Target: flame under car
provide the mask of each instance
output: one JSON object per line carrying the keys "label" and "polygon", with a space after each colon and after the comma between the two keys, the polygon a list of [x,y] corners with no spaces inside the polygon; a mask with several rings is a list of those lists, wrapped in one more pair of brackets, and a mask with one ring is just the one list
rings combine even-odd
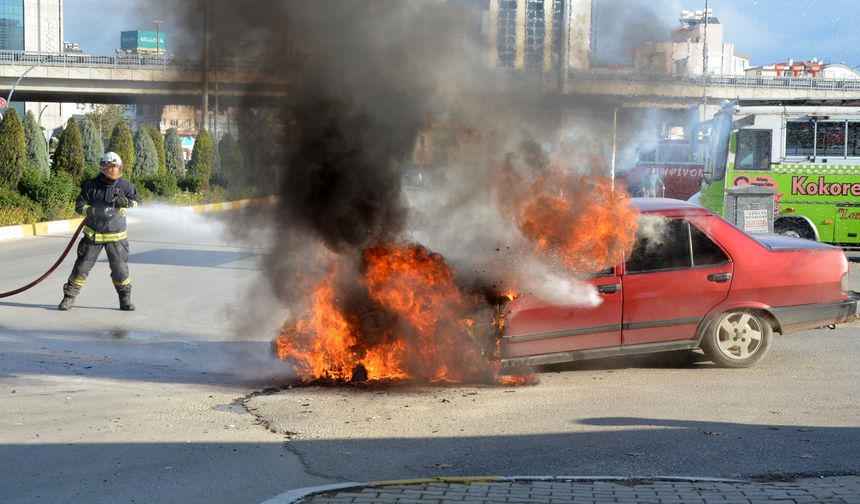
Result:
{"label": "flame under car", "polygon": [[772,344],[774,332],[782,334],[850,321],[857,316],[858,294],[847,290],[848,261],[842,249],[816,242],[773,235],[750,235],[696,204],[670,199],[634,199],[630,201],[640,212],[639,230],[632,254],[586,280],[597,290],[602,302],[596,307],[563,306],[525,295],[506,304],[500,357],[507,368],[624,355],[701,349],[707,358],[720,367],[739,368],[752,366],[766,355]]}

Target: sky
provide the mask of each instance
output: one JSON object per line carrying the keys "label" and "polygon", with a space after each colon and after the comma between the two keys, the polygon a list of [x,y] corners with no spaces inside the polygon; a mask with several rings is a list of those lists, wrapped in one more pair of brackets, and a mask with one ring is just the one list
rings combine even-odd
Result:
{"label": "sky", "polygon": [[[793,59],[797,61],[815,58],[826,63],[844,63],[851,67],[860,66],[860,31],[855,22],[860,18],[860,0],[708,0],[708,5],[724,27],[726,42],[735,43],[735,51],[751,57],[751,65],[758,66]],[[151,2],[128,0],[65,0],[65,40],[78,43],[84,51],[90,54],[112,54],[119,45],[120,32],[126,30],[156,30],[152,20],[163,19],[162,31],[168,34],[168,51],[173,52],[171,33],[178,29],[172,23],[169,2]],[[631,3],[647,5],[656,20],[663,21],[658,31],[666,33],[677,25],[681,9],[693,10],[705,8],[705,0],[599,0],[606,3],[625,6]]]}

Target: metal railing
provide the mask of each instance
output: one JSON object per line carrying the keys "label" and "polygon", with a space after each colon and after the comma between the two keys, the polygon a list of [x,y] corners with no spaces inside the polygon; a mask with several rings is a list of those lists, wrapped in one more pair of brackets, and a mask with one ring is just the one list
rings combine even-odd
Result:
{"label": "metal railing", "polygon": [[198,62],[184,61],[168,56],[119,54],[111,56],[99,56],[71,53],[54,53],[0,50],[0,64],[11,64],[32,65],[36,64],[47,67],[65,67],[69,66],[82,67],[108,67],[119,68],[142,67],[179,67],[184,68],[200,66]]}
{"label": "metal railing", "polygon": [[[752,76],[708,76],[706,84],[717,86],[740,87],[776,88],[789,89],[814,89],[833,90],[860,91],[860,79],[839,79],[804,77],[774,77]],[[703,79],[698,79],[699,83]]]}
{"label": "metal railing", "polygon": [[574,70],[569,73],[572,83],[579,79],[586,81],[607,81],[660,84],[679,84],[693,86],[715,86],[745,88],[811,89],[850,91],[860,91],[860,79],[841,79],[802,77],[784,77],[720,75],[710,75],[705,78],[701,76],[687,76],[656,74],[648,74],[630,71],[603,71],[599,70]]}
{"label": "metal railing", "polygon": [[[55,53],[0,50],[0,65],[6,64],[25,65],[38,65],[44,67],[63,67],[114,68],[131,69],[135,68],[146,69],[202,69],[202,64],[200,60],[180,59],[173,56],[164,55],[121,54],[103,56],[72,53]],[[251,69],[259,67],[258,62],[236,58],[230,59],[221,58],[216,61],[210,61],[210,66],[222,69]]]}

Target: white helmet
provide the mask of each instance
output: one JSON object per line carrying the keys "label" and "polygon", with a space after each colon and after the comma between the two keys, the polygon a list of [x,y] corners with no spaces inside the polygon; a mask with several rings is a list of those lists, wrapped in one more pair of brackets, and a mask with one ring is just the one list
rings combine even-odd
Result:
{"label": "white helmet", "polygon": [[117,165],[122,166],[122,161],[119,155],[114,152],[110,151],[110,152],[105,153],[102,157],[100,161],[100,166],[104,167],[108,165]]}

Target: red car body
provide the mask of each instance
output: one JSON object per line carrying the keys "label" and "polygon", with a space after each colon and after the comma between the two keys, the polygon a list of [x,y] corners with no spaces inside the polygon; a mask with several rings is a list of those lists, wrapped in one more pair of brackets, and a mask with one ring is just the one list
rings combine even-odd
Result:
{"label": "red car body", "polygon": [[748,367],[766,355],[774,332],[781,334],[850,321],[857,315],[857,295],[847,291],[848,262],[842,249],[823,244],[777,235],[750,235],[705,209],[685,201],[655,198],[631,200],[643,219],[655,218],[662,223],[665,237],[647,239],[641,224],[636,246],[630,257],[586,280],[598,290],[602,303],[593,308],[554,305],[528,295],[514,300],[505,306],[505,328],[501,344],[503,362],[509,366],[544,364],[608,356],[701,348],[712,361],[724,367]]}

